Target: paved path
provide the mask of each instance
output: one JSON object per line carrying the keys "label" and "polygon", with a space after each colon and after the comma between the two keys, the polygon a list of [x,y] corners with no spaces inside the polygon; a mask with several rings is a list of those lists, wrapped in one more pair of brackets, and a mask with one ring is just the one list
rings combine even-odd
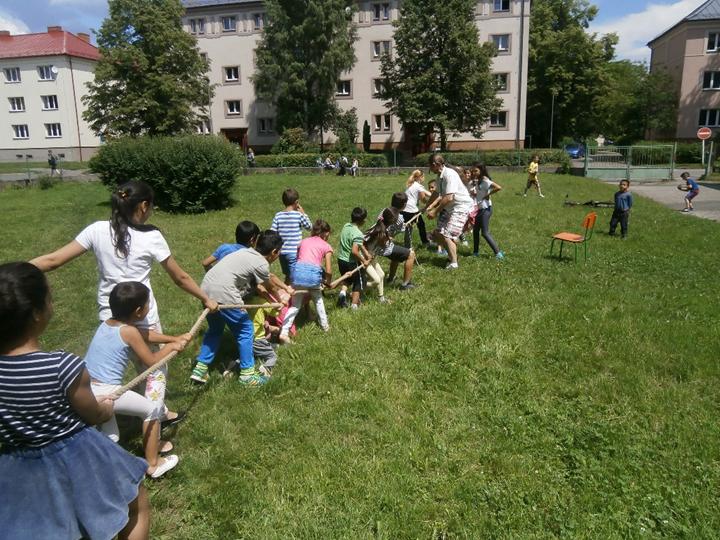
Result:
{"label": "paved path", "polygon": [[[0,183],[5,182],[10,182],[15,183],[24,182],[27,178],[27,172],[23,172],[19,173],[0,173]],[[90,172],[86,170],[71,170],[67,169],[63,171],[63,179],[72,180],[82,180],[86,178]],[[34,180],[40,176],[44,176],[48,175],[49,171],[47,168],[40,169],[32,168],[30,170],[32,180]]]}
{"label": "paved path", "polygon": [[[682,182],[664,182],[660,183],[633,183],[630,189],[633,193],[647,197],[668,207],[679,211],[684,208],[684,192],[678,190],[677,185]],[[700,217],[713,220],[720,221],[720,184],[700,182],[700,192],[693,202],[695,209],[690,215],[696,217]]]}

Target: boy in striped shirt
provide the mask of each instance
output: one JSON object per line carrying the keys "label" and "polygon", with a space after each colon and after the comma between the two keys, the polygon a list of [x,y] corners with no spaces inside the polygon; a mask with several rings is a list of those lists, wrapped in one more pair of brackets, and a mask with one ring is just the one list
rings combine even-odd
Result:
{"label": "boy in striped shirt", "polygon": [[292,274],[297,258],[297,252],[302,236],[302,229],[310,230],[312,226],[310,219],[305,213],[299,202],[299,195],[296,189],[288,188],[283,192],[282,201],[286,210],[276,213],[271,224],[271,229],[279,233],[283,241],[283,245],[279,256],[286,283],[291,283]]}

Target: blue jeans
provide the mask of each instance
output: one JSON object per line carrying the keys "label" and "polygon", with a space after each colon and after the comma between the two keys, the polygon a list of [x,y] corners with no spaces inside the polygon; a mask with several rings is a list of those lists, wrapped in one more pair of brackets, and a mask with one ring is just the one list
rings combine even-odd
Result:
{"label": "blue jeans", "polygon": [[204,336],[197,361],[209,365],[213,362],[226,324],[237,341],[241,369],[254,368],[253,341],[253,324],[246,311],[238,309],[221,310],[217,313],[212,313],[207,316],[208,328]]}
{"label": "blue jeans", "polygon": [[297,260],[297,253],[293,253],[291,254],[280,254],[279,258],[282,270],[284,274],[286,279],[286,283],[290,283],[295,265]]}

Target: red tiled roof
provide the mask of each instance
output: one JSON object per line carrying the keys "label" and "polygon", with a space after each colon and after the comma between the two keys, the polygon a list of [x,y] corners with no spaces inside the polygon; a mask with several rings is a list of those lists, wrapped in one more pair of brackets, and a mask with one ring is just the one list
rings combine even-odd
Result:
{"label": "red tiled roof", "polygon": [[94,60],[98,60],[100,56],[98,49],[94,46],[75,35],[63,30],[57,30],[44,33],[13,35],[0,35],[0,58],[15,58],[45,56],[66,55]]}

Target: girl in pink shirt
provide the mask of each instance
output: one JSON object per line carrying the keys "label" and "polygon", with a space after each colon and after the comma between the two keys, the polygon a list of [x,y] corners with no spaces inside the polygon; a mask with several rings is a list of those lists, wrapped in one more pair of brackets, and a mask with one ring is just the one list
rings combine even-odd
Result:
{"label": "girl in pink shirt", "polygon": [[288,310],[280,334],[281,338],[287,338],[291,327],[297,314],[305,299],[305,296],[309,294],[314,302],[320,327],[326,332],[330,329],[322,295],[322,284],[329,286],[331,279],[331,261],[333,250],[327,240],[331,232],[329,224],[323,220],[319,219],[313,224],[311,236],[301,241],[298,250],[297,261],[291,277],[292,285],[296,292],[293,296],[292,305]]}

